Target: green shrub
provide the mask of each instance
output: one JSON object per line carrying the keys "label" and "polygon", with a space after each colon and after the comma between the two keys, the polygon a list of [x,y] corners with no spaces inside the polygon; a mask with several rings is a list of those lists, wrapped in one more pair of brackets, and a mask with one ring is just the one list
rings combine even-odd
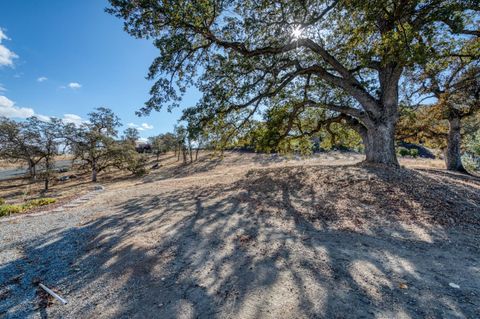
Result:
{"label": "green shrub", "polygon": [[139,167],[137,167],[133,170],[132,171],[133,174],[138,177],[141,177],[148,174],[148,170],[143,166]]}
{"label": "green shrub", "polygon": [[39,198],[41,199],[37,199],[31,200],[27,202],[22,205],[23,210],[27,210],[38,207],[47,205],[52,204],[56,202],[56,199],[52,198]]}
{"label": "green shrub", "polygon": [[30,209],[55,203],[57,200],[53,198],[41,198],[39,199],[31,200],[27,202],[22,204],[10,205],[3,205],[5,204],[0,205],[0,216],[7,216],[12,214],[16,214],[24,212]]}
{"label": "green shrub", "polygon": [[29,204],[35,207],[43,206],[55,203],[57,200],[54,198],[42,198],[38,199],[32,200],[28,202]]}
{"label": "green shrub", "polygon": [[0,216],[6,216],[23,212],[23,207],[20,205],[1,205],[0,208]]}
{"label": "green shrub", "polygon": [[463,165],[467,171],[471,172],[475,172],[480,171],[480,158],[473,156],[475,155],[468,154],[464,154],[462,157],[462,161]]}
{"label": "green shrub", "polygon": [[418,157],[419,153],[418,149],[413,148],[413,149],[410,150],[410,155],[415,158]]}
{"label": "green shrub", "polygon": [[410,156],[415,158],[418,157],[419,153],[418,149],[414,148],[410,149],[403,147],[398,147],[397,152],[400,156],[404,157],[406,156]]}
{"label": "green shrub", "polygon": [[398,154],[403,157],[406,156],[410,155],[410,151],[407,148],[403,147],[399,147],[398,150]]}
{"label": "green shrub", "polygon": [[0,205],[4,205],[5,204],[5,200],[2,198],[0,198]]}

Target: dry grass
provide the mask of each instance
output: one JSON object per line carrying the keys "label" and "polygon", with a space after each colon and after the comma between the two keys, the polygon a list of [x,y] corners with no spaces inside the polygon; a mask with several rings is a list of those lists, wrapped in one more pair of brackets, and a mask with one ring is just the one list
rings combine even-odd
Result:
{"label": "dry grass", "polygon": [[[0,160],[0,169],[10,169],[21,168],[25,166],[25,163],[21,162],[12,162],[5,160]],[[64,155],[60,155],[56,157],[56,160],[71,160],[71,155],[66,154]]]}
{"label": "dry grass", "polygon": [[[50,186],[48,191],[44,193],[44,181],[40,179],[34,182],[25,178],[17,178],[5,180],[0,180],[0,198],[5,199],[8,203],[15,204],[42,197],[52,197],[57,199],[61,202],[66,201],[84,194],[93,188],[95,184],[91,182],[91,174],[87,171],[69,171],[69,172],[58,174],[55,180],[50,182]],[[112,170],[101,172],[98,176],[99,182],[103,185],[110,185],[114,184],[119,187],[130,185],[135,178],[128,172],[112,169]],[[58,177],[75,175],[75,178],[71,178],[65,181],[60,181]]]}
{"label": "dry grass", "polygon": [[[159,162],[159,169],[151,170],[148,176],[140,179],[127,172],[114,169],[100,173],[98,177],[99,183],[111,189],[123,189],[139,183],[162,180],[175,179],[178,187],[184,184],[188,186],[192,179],[204,178],[214,176],[231,176],[244,175],[247,171],[257,168],[323,165],[328,166],[349,165],[357,163],[364,159],[360,154],[335,152],[319,154],[311,157],[304,158],[292,156],[286,158],[273,155],[249,153],[226,152],[221,160],[217,154],[210,152],[201,152],[198,160],[193,163],[185,165],[172,153],[161,155]],[[49,192],[43,193],[44,182],[40,180],[33,183],[29,180],[24,178],[16,178],[5,180],[0,180],[0,198],[4,198],[8,203],[15,204],[45,196],[57,198],[60,204],[73,198],[83,195],[95,186],[90,180],[90,173],[86,171],[71,171],[57,175],[57,178],[74,174],[77,177],[65,181],[55,180],[51,182]],[[444,164],[439,160],[432,160],[400,158],[401,165],[411,168],[442,168]],[[19,168],[10,163],[0,162],[0,168]],[[156,161],[155,156],[149,156],[149,169]],[[59,158],[59,160],[69,159],[67,155]]]}

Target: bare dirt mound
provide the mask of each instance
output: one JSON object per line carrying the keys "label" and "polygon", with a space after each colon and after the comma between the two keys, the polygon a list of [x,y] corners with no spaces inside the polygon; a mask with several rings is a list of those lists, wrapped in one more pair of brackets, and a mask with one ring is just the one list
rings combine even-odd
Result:
{"label": "bare dirt mound", "polygon": [[342,229],[363,229],[370,227],[379,227],[386,223],[398,222],[423,225],[458,226],[480,228],[480,178],[456,174],[438,170],[426,170],[398,169],[382,166],[355,165],[351,166],[314,166],[253,170],[248,173],[246,179],[240,182],[246,190],[243,200],[253,200],[260,211],[278,212],[293,209],[299,217],[328,227],[332,226]]}

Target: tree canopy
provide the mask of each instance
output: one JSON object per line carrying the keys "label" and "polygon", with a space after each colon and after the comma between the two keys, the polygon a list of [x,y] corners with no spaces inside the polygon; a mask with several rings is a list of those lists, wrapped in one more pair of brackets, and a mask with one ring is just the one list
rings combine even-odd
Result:
{"label": "tree canopy", "polygon": [[[293,105],[289,116],[296,117],[310,109],[322,109],[318,121],[333,118],[351,126],[362,136],[368,161],[395,165],[394,132],[398,116],[399,94],[399,83],[405,70],[419,64],[429,63],[432,53],[450,44],[454,38],[456,42],[467,41],[468,35],[477,31],[470,28],[480,5],[474,0],[441,1],[366,0],[278,1],[225,1],[219,0],[191,1],[110,0],[111,6],[107,11],[125,20],[125,28],[131,35],[141,38],[152,38],[160,53],[150,67],[148,78],[156,80],[151,90],[151,97],[139,111],[143,114],[166,107],[170,108],[178,105],[183,92],[191,85],[196,85],[204,95],[197,106],[187,111],[189,119],[194,113],[199,126],[214,121],[218,124],[229,128],[224,131],[235,131],[264,111],[287,104]],[[460,37],[456,34],[461,31],[466,36]]]}

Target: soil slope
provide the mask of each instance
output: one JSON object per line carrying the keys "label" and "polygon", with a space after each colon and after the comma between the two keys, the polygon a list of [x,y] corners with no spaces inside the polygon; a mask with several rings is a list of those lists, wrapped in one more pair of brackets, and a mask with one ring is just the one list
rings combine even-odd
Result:
{"label": "soil slope", "polygon": [[[37,216],[0,224],[0,315],[9,318],[41,317],[58,318],[409,318],[475,318],[480,312],[480,179],[426,169],[399,169],[357,165],[329,166],[298,162],[271,165],[255,164],[247,174],[239,163],[216,165],[189,176],[179,173],[150,176],[133,186],[108,189],[89,203],[64,213]],[[70,302],[65,306],[55,303],[48,305],[33,285],[38,280],[53,288]]]}

